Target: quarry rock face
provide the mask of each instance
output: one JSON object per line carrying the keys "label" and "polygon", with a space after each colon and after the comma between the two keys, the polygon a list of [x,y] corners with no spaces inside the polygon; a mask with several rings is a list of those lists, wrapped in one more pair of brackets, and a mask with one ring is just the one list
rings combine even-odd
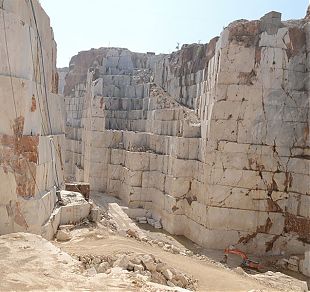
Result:
{"label": "quarry rock face", "polygon": [[58,76],[56,68],[56,45],[50,25],[49,19],[37,1],[27,1],[11,0],[9,1],[0,1],[0,53],[1,57],[0,72],[0,118],[0,179],[1,183],[0,202],[0,234],[21,231],[27,231],[41,234],[41,229],[53,211],[56,200],[56,187],[60,187],[63,181],[63,147],[65,138],[64,131],[64,104],[63,97],[57,94],[58,90]]}
{"label": "quarry rock face", "polygon": [[184,235],[197,243],[210,248],[225,248],[232,244],[245,250],[261,254],[303,253],[309,249],[310,240],[309,145],[309,57],[310,23],[306,20],[282,22],[280,13],[270,12],[257,21],[242,20],[231,23],[220,35],[204,45],[199,44],[185,45],[180,50],[169,55],[140,54],[131,52],[126,49],[104,48],[83,52],[72,58],[65,85],[67,120],[66,131],[67,139],[66,162],[65,166],[67,179],[89,182],[92,191],[109,193],[120,198],[131,208],[145,208],[172,234]]}

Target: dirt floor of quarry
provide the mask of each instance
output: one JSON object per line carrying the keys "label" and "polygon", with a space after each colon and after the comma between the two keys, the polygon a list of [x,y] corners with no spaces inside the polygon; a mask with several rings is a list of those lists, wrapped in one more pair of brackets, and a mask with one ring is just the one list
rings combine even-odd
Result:
{"label": "dirt floor of quarry", "polygon": [[77,226],[61,226],[55,241],[49,242],[36,235],[21,233],[0,236],[0,291],[60,290],[69,291],[75,290],[90,291],[186,291],[190,290],[209,291],[307,291],[307,285],[305,281],[301,281],[278,272],[270,272],[261,273],[245,271],[239,267],[240,259],[235,257],[229,258],[228,265],[223,265],[218,262],[223,255],[221,251],[212,251],[203,249],[183,237],[174,237],[162,231],[151,228],[145,224],[137,226],[132,220],[125,216],[109,209],[109,200],[104,200],[99,196],[94,196],[93,199],[100,208],[99,222],[93,223],[86,220]]}

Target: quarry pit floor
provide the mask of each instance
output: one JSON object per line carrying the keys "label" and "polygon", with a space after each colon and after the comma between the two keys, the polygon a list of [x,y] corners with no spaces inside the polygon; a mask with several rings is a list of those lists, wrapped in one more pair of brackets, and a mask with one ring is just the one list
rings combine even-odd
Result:
{"label": "quarry pit floor", "polygon": [[[126,236],[120,236],[116,231],[112,232],[108,228],[88,227],[76,229],[73,233],[73,237],[70,241],[54,243],[62,250],[70,254],[79,255],[91,254],[97,256],[105,256],[113,254],[118,254],[130,251],[130,252],[151,254],[158,258],[172,267],[192,276],[197,281],[197,291],[303,291],[288,278],[285,275],[279,276],[275,272],[271,277],[252,271],[247,271],[247,273],[240,269],[241,259],[235,256],[230,257],[225,269],[219,262],[223,256],[223,251],[204,249],[186,238],[182,236],[173,236],[161,229],[156,229],[147,224],[138,224],[137,226],[145,233],[148,239],[146,242],[137,240]],[[186,256],[179,254],[174,254],[153,243],[160,241],[176,247],[180,249],[184,248],[193,252],[193,256]],[[105,209],[108,202],[116,202],[114,198],[106,197],[101,194],[92,195],[93,202],[101,208]],[[257,279],[254,275],[258,275]]]}
{"label": "quarry pit floor", "polygon": [[[226,266],[219,263],[224,251],[204,249],[184,237],[171,235],[163,230],[154,229],[146,224],[136,224],[125,213],[109,212],[107,205],[111,204],[117,209],[122,210],[115,199],[98,194],[91,199],[100,212],[99,220],[95,222],[85,219],[79,224],[73,225],[63,225],[59,227],[59,231],[65,230],[69,236],[67,239],[60,239],[56,234],[56,239],[50,242],[37,235],[26,233],[16,233],[0,236],[0,291],[119,291],[164,292],[168,291],[183,292],[192,290],[204,292],[209,291],[244,291],[253,292],[286,291],[303,292],[308,290],[305,282],[278,272],[271,271],[264,273],[245,271],[239,267],[241,260],[237,257],[230,257]],[[145,257],[152,257],[156,263],[163,263],[170,269],[187,277],[189,285],[184,289],[179,286],[171,287],[163,285],[160,281],[155,281],[139,271],[131,271],[119,265],[113,265],[119,260],[131,255],[139,260],[139,256]],[[100,258],[111,258],[116,259],[110,266],[110,270],[98,271],[95,266],[89,267],[85,266],[85,260],[90,258],[94,261]],[[143,234],[143,238],[137,238],[124,231],[128,226]],[[126,226],[122,231],[118,226]],[[170,246],[169,250],[164,248]],[[152,271],[147,268],[147,272]]]}

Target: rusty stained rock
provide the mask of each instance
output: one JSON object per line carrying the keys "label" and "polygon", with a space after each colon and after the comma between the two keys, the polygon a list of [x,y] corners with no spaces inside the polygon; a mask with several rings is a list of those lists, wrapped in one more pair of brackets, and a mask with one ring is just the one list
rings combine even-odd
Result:
{"label": "rusty stained rock", "polygon": [[58,89],[59,84],[58,86],[59,82],[59,76],[58,72],[54,73],[52,75],[52,93],[58,94],[59,88]]}
{"label": "rusty stained rock", "polygon": [[183,46],[182,49],[174,53],[169,57],[170,69],[174,74],[176,76],[183,77],[187,74],[194,73],[205,68],[208,64],[209,60],[215,55],[216,46],[217,40],[218,42],[219,37],[215,37],[206,44],[194,44]]}
{"label": "rusty stained rock", "polygon": [[77,182],[75,183],[66,183],[65,185],[65,189],[68,191],[76,192],[80,192],[88,202],[89,198],[90,192],[90,185],[89,183]]}
{"label": "rusty stained rock", "polygon": [[100,100],[100,109],[103,109],[104,102],[104,98],[102,97]]}
{"label": "rusty stained rock", "polygon": [[258,66],[260,64],[261,60],[261,56],[262,48],[260,47],[255,47],[255,65]]}
{"label": "rusty stained rock", "polygon": [[309,243],[310,243],[310,218],[300,217],[293,214],[287,213],[285,215],[285,232],[289,232],[288,233],[292,232],[297,234],[300,238]]}
{"label": "rusty stained rock", "polygon": [[10,172],[14,173],[17,186],[16,191],[17,195],[24,197],[35,196],[35,184],[36,168],[35,166],[38,161],[38,154],[39,136],[22,136],[24,121],[23,116],[16,119],[13,127],[15,135],[14,136],[4,135],[0,135],[0,144],[3,146],[0,150],[0,163],[5,172]]}
{"label": "rusty stained rock", "polygon": [[265,243],[266,249],[265,251],[268,252],[272,250],[274,244],[280,236],[281,235],[275,235],[271,240]]}
{"label": "rusty stained rock", "polygon": [[250,73],[244,72],[240,72],[238,78],[239,76],[239,85],[252,85],[255,83],[253,83],[256,78],[257,75],[255,71],[253,69]]}
{"label": "rusty stained rock", "polygon": [[7,205],[6,206],[7,213],[9,217],[14,218],[14,222],[18,225],[26,229],[30,226],[27,223],[27,222],[22,213],[21,207],[19,202],[17,202],[9,201],[11,202]]}
{"label": "rusty stained rock", "polygon": [[287,49],[286,51],[288,59],[290,59],[295,56],[299,54],[301,51],[305,49],[306,37],[306,35],[303,29],[296,27],[290,27],[288,29],[290,41],[287,45]]}
{"label": "rusty stained rock", "polygon": [[259,21],[255,21],[239,20],[241,21],[236,21],[232,23],[228,26],[229,32],[229,41],[232,42],[237,42],[237,43],[245,46],[246,47],[257,46],[259,41],[260,27],[260,23]]}
{"label": "rusty stained rock", "polygon": [[256,237],[258,233],[269,233],[270,230],[273,224],[270,218],[268,217],[265,224],[264,225],[258,226],[256,231],[252,233],[247,235],[248,236],[240,237],[238,244],[241,243],[246,244],[252,239]]}
{"label": "rusty stained rock", "polygon": [[36,110],[36,100],[34,95],[32,95],[31,110],[31,112],[35,112]]}

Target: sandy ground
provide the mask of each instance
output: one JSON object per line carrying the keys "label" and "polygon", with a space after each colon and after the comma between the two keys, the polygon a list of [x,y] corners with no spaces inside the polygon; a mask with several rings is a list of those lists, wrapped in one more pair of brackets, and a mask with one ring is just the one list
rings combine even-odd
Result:
{"label": "sandy ground", "polygon": [[19,233],[0,236],[0,253],[1,257],[0,264],[0,291],[122,291],[143,291],[147,292],[174,291],[167,287],[156,285],[142,280],[132,273],[121,271],[108,274],[101,273],[89,276],[78,261],[65,252],[81,255],[85,254],[100,255],[109,255],[124,252],[151,253],[164,262],[177,269],[193,276],[198,280],[198,291],[304,291],[296,288],[292,282],[285,286],[279,285],[278,278],[273,279],[277,282],[273,286],[264,280],[259,281],[247,275],[240,275],[231,270],[219,267],[214,264],[202,261],[191,257],[187,257],[166,252],[157,246],[152,246],[142,242],[138,242],[134,239],[121,237],[98,228],[91,230],[87,227],[73,231],[73,239],[67,242],[54,242],[58,247],[36,235],[31,234]]}
{"label": "sandy ground", "polygon": [[[130,252],[154,255],[158,259],[179,271],[191,276],[198,281],[197,291],[250,291],[254,292],[271,291],[306,291],[304,283],[280,273],[272,273],[249,275],[240,268],[236,270],[226,267],[213,260],[220,259],[221,255],[220,251],[206,251],[208,258],[197,255],[193,256],[167,251],[158,245],[158,241],[170,244],[182,250],[192,249],[196,254],[201,248],[185,238],[172,236],[165,232],[143,227],[143,229],[136,227],[146,235],[147,240],[142,241],[126,236],[111,225],[111,217],[107,214],[97,223],[91,223],[87,221],[79,226],[72,226],[68,229],[71,236],[69,241],[57,241],[49,242],[36,235],[31,234],[19,233],[0,236],[0,291],[40,291],[44,290],[53,291],[143,291],[147,292],[176,291],[182,291],[175,288],[171,288],[148,282],[139,274],[120,269],[107,273],[89,274],[75,256],[87,255],[100,256],[108,256]],[[102,196],[97,204],[105,213],[107,205],[106,201],[102,202]],[[133,222],[129,218],[125,219],[121,216],[120,223],[132,226]],[[230,267],[238,266],[241,261],[237,258],[231,258]]]}
{"label": "sandy ground", "polygon": [[130,251],[140,253],[150,253],[175,268],[183,272],[191,275],[196,279],[198,279],[198,291],[248,291],[254,289],[266,289],[267,287],[259,283],[253,279],[249,279],[227,269],[223,269],[209,263],[198,260],[194,258],[177,255],[167,252],[156,246],[151,246],[145,243],[139,242],[133,239],[113,235],[106,238],[98,238],[95,236],[88,237],[78,240],[60,244],[59,245],[64,251],[81,255],[86,254],[103,255],[107,255]]}
{"label": "sandy ground", "polygon": [[0,236],[0,267],[1,271],[0,276],[0,291],[99,291],[145,291],[149,292],[162,291],[168,291],[169,288],[146,282],[132,274],[121,271],[117,271],[109,274],[100,273],[93,276],[87,275],[78,261],[74,260],[72,257],[41,237],[33,234],[18,233]]}

